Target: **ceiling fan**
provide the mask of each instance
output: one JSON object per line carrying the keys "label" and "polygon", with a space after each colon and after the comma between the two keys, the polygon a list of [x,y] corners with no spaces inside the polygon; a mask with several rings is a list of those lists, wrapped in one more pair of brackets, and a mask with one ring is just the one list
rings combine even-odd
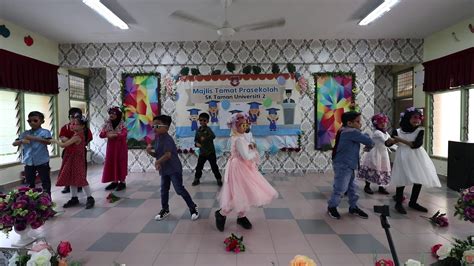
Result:
{"label": "ceiling fan", "polygon": [[260,22],[234,27],[231,26],[227,19],[227,9],[231,4],[233,0],[221,0],[224,7],[224,23],[220,26],[216,25],[212,23],[196,17],[185,12],[180,10],[174,12],[169,16],[172,18],[202,26],[211,29],[216,30],[217,34],[219,35],[219,39],[232,36],[237,32],[248,31],[252,31],[271,28],[280,27],[284,26],[286,22],[284,18],[279,18]]}

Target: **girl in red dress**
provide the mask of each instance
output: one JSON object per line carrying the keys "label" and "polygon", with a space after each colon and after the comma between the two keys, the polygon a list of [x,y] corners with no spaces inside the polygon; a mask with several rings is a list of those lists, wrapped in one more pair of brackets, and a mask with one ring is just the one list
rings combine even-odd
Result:
{"label": "girl in red dress", "polygon": [[99,136],[101,138],[107,138],[107,145],[104,169],[102,179],[102,183],[112,182],[104,190],[114,190],[119,191],[126,188],[125,181],[128,171],[128,157],[127,134],[127,130],[122,119],[122,113],[119,107],[113,107],[108,110],[109,118],[103,126]]}
{"label": "girl in red dress", "polygon": [[77,195],[77,188],[82,186],[87,196],[86,209],[90,209],[94,206],[95,202],[94,198],[92,197],[90,188],[86,178],[87,174],[86,167],[84,163],[85,153],[85,147],[88,141],[88,134],[87,121],[85,117],[82,116],[77,118],[72,122],[71,127],[75,134],[71,138],[64,142],[56,140],[59,145],[64,148],[64,155],[61,167],[60,169],[56,186],[70,186],[71,198],[68,202],[63,205],[63,208],[67,208],[79,205],[79,201]]}

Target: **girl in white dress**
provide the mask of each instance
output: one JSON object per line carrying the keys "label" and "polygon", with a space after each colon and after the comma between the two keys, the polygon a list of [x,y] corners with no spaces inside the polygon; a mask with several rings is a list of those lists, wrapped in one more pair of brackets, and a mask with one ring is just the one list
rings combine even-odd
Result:
{"label": "girl in white dress", "polygon": [[390,135],[386,132],[388,123],[388,117],[384,114],[380,113],[373,116],[371,120],[375,129],[372,138],[375,144],[374,148],[365,154],[358,172],[358,178],[365,180],[365,186],[364,191],[368,194],[374,194],[370,187],[371,182],[379,186],[378,191],[379,193],[387,195],[389,194],[385,187],[390,183],[391,175],[391,169],[388,148],[389,147],[396,143],[396,141],[390,137]]}
{"label": "girl in white dress", "polygon": [[418,197],[420,193],[422,185],[429,187],[441,187],[434,165],[423,147],[424,128],[420,126],[423,119],[423,115],[421,111],[411,106],[401,114],[400,127],[398,130],[394,131],[393,138],[399,142],[392,171],[392,184],[396,186],[396,194],[394,198],[396,202],[395,209],[402,214],[406,214],[406,211],[402,205],[404,187],[408,185],[413,185],[411,196],[408,206],[413,209],[422,212],[429,212],[426,208],[417,203]]}

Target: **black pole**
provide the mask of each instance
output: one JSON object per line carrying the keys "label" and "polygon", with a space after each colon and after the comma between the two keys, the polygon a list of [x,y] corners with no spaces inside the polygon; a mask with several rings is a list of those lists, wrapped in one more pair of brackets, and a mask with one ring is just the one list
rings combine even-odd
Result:
{"label": "black pole", "polygon": [[395,248],[391,235],[389,228],[390,228],[390,225],[386,216],[382,214],[380,217],[381,224],[384,229],[389,245],[393,260],[395,264],[395,266],[400,266],[400,265]]}

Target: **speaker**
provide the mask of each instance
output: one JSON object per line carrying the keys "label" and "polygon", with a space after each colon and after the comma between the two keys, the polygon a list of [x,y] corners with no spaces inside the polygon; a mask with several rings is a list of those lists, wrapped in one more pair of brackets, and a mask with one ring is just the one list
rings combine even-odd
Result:
{"label": "speaker", "polygon": [[447,186],[452,189],[458,191],[474,186],[474,143],[452,141],[448,141],[448,169]]}

